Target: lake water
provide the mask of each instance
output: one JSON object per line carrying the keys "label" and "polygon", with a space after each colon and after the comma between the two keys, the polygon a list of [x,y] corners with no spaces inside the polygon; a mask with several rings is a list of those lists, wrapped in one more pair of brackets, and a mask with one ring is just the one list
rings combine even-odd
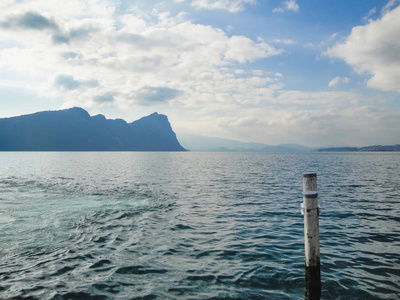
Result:
{"label": "lake water", "polygon": [[318,172],[319,201],[322,211],[320,217],[322,299],[400,299],[400,153],[309,153],[295,154],[239,153],[53,152],[1,152],[0,157],[0,299],[289,299],[305,299],[303,217],[300,212],[302,197],[302,173],[310,171]]}

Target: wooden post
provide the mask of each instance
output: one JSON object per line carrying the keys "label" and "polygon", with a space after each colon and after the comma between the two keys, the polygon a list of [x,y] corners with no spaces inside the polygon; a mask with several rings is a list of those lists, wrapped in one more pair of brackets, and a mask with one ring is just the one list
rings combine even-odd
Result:
{"label": "wooden post", "polygon": [[308,299],[319,299],[321,295],[320,259],[319,223],[319,208],[318,203],[317,180],[317,173],[303,173],[303,207],[302,212],[304,212],[304,226],[305,248],[305,260],[306,282],[306,295]]}

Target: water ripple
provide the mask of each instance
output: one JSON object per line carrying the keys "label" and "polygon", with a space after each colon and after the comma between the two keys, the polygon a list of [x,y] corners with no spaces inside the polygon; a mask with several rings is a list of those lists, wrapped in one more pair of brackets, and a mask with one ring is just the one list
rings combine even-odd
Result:
{"label": "water ripple", "polygon": [[168,153],[21,153],[18,170],[5,157],[0,157],[0,179],[0,229],[2,233],[0,255],[0,299],[305,299],[303,218],[299,212],[302,198],[301,173],[312,168],[318,171],[322,213],[320,217],[322,293],[324,299],[400,299],[400,230],[399,155],[371,154],[329,154],[191,153],[178,154]]}

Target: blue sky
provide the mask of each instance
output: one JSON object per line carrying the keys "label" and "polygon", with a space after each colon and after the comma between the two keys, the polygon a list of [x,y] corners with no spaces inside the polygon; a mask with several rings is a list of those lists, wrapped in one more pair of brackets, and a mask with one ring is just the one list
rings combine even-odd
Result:
{"label": "blue sky", "polygon": [[0,118],[46,110],[54,110],[77,106],[84,108],[92,115],[100,113],[109,118],[121,118],[132,121],[156,111],[167,115],[176,133],[212,136],[270,144],[296,143],[308,146],[357,146],[400,143],[400,1],[366,0],[175,0],[156,1],[76,0],[62,1],[52,0],[2,0],[0,4]]}

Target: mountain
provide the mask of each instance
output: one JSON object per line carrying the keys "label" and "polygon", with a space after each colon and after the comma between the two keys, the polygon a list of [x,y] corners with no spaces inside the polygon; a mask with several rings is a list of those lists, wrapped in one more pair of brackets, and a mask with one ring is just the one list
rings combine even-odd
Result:
{"label": "mountain", "polygon": [[310,148],[299,145],[291,144],[273,146],[260,143],[246,142],[242,142],[230,139],[190,135],[180,135],[180,141],[183,146],[191,151],[219,152],[307,152],[315,150],[314,148]]}
{"label": "mountain", "polygon": [[7,151],[186,151],[179,143],[166,115],[155,113],[136,121],[129,123],[121,119],[107,119],[102,115],[90,116],[88,112],[81,108],[75,107],[70,109],[55,111],[46,111],[15,117],[0,119],[0,151]]}
{"label": "mountain", "polygon": [[339,147],[323,148],[318,150],[318,151],[325,152],[387,152],[400,151],[400,144],[395,144],[397,145],[378,145],[362,147]]}
{"label": "mountain", "polygon": [[365,151],[363,152],[370,151],[368,152],[375,151],[382,152],[391,151],[389,152],[396,151],[400,151],[400,144],[395,144],[397,145],[378,145],[363,147],[359,148],[359,151]]}

